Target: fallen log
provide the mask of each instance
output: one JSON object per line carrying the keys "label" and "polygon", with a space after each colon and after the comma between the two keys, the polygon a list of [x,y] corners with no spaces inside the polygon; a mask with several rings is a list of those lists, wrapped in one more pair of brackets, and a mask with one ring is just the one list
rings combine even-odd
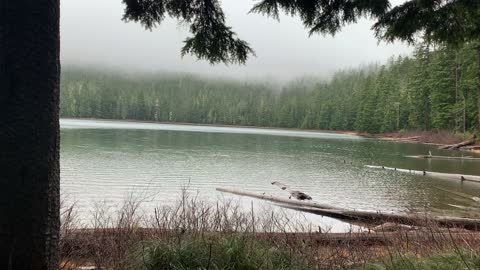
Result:
{"label": "fallen log", "polygon": [[281,198],[270,195],[253,193],[254,192],[243,191],[235,189],[223,188],[216,188],[216,190],[221,192],[234,194],[237,195],[250,197],[277,203],[292,204],[290,205],[304,206],[320,208],[325,209],[341,209],[339,208],[334,206],[323,204],[316,203],[308,201],[299,201],[288,199]]}
{"label": "fallen log", "polygon": [[423,227],[431,225],[435,225],[448,228],[464,228],[469,230],[480,231],[480,219],[440,216],[433,216],[426,213],[422,214],[407,214],[365,211],[342,209],[324,209],[318,208],[287,205],[279,205],[282,207],[289,209],[340,219],[348,222],[353,221],[367,224],[367,227],[380,225],[389,222],[414,226],[418,226]]}
{"label": "fallen log", "polygon": [[476,150],[480,150],[480,145],[472,145],[470,146],[465,146],[460,148],[460,150],[465,150],[469,151]]}
{"label": "fallen log", "polygon": [[422,137],[420,136],[413,136],[411,137],[397,138],[394,140],[403,141],[417,141]]}
{"label": "fallen log", "polygon": [[345,245],[349,246],[353,245],[360,246],[382,245],[391,244],[393,239],[397,239],[400,237],[391,232],[373,233],[366,233],[362,232],[356,233],[314,233],[310,232],[306,233],[297,232],[293,233],[277,233],[259,232],[255,233],[255,237],[259,239],[270,240],[285,240],[289,242],[301,241],[303,243],[315,243],[324,246],[340,246]]}
{"label": "fallen log", "polygon": [[476,138],[469,140],[458,143],[457,144],[447,145],[438,148],[441,149],[456,150],[460,148],[461,147],[472,145],[476,143]]}
{"label": "fallen log", "polygon": [[372,228],[373,231],[376,232],[386,232],[405,231],[410,231],[418,229],[417,227],[407,225],[390,222],[385,223]]}
{"label": "fallen log", "polygon": [[225,188],[216,188],[217,191],[255,198],[272,202],[277,203],[278,206],[285,208],[333,218],[354,224],[360,224],[367,227],[380,225],[389,222],[415,226],[424,226],[432,223],[440,226],[449,228],[460,227],[471,230],[480,230],[480,219],[463,218],[439,216],[432,216],[426,213],[418,214],[403,214],[391,212],[369,211],[353,210],[310,202],[289,200],[268,195],[260,195],[255,193]]}
{"label": "fallen log", "polygon": [[480,176],[470,175],[455,174],[443,173],[424,171],[411,170],[407,169],[402,169],[390,167],[380,166],[369,165],[365,165],[365,167],[366,167],[374,169],[380,169],[397,171],[399,172],[413,174],[413,175],[428,176],[436,178],[451,180],[468,181],[473,182],[480,183]]}
{"label": "fallen log", "polygon": [[383,140],[393,141],[402,142],[418,142],[420,140],[421,136],[403,137],[399,137],[386,136],[382,137],[379,137]]}
{"label": "fallen log", "polygon": [[480,161],[480,158],[478,158],[470,156],[464,156],[460,157],[454,156],[442,156],[424,155],[414,155],[412,156],[405,156],[405,157],[421,159],[428,159],[447,160],[461,160],[476,161]]}

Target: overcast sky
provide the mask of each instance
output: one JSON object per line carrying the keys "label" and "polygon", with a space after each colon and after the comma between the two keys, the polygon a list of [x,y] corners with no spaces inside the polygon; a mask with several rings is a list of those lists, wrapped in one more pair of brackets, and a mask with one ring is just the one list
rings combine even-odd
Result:
{"label": "overcast sky", "polygon": [[[180,57],[182,42],[189,33],[185,26],[180,26],[173,20],[167,20],[152,32],[144,30],[140,25],[132,22],[127,24],[121,20],[124,7],[120,0],[62,0],[61,5],[62,64],[92,64],[136,70],[185,72],[250,79],[272,78],[284,80],[305,76],[315,76],[326,77],[336,70],[355,67],[372,63],[384,63],[392,55],[409,55],[413,49],[405,44],[398,43],[392,44],[378,43],[370,29],[372,22],[365,19],[357,24],[345,27],[342,32],[333,37],[317,35],[308,38],[308,32],[297,18],[282,16],[280,21],[254,14],[247,14],[255,1],[249,0],[223,0],[222,5],[227,16],[227,22],[241,38],[247,40],[256,52],[257,56],[250,59],[245,66],[210,65],[206,62],[197,60],[190,56]],[[404,0],[396,0],[395,4]]]}

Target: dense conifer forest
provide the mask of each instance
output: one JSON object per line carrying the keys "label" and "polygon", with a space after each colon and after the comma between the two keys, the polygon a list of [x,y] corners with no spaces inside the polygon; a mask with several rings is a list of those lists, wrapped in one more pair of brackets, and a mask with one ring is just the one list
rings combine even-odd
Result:
{"label": "dense conifer forest", "polygon": [[65,67],[62,74],[61,101],[61,116],[74,118],[131,119],[166,122],[184,122],[210,124],[244,125],[335,130],[353,130],[374,133],[416,129],[423,130],[450,130],[462,132],[477,129],[477,93],[475,44],[469,44],[460,49],[422,45],[416,48],[413,56],[393,58],[384,65],[376,65],[337,72],[329,81],[314,81],[310,79],[299,79],[280,86],[263,82],[244,82],[235,80],[209,79],[190,75],[146,74],[135,74],[74,67]]}

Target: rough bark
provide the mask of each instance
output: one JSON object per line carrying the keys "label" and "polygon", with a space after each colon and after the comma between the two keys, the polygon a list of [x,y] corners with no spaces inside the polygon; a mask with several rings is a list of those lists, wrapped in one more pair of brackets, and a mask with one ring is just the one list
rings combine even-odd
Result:
{"label": "rough bark", "polygon": [[0,0],[0,190],[0,269],[57,269],[58,254],[57,250],[59,234],[59,78],[60,71],[59,50],[59,0]]}
{"label": "rough bark", "polygon": [[477,114],[478,119],[477,120],[477,125],[478,123],[477,130],[479,130],[480,132],[480,46],[478,47],[477,48],[477,111],[478,109]]}

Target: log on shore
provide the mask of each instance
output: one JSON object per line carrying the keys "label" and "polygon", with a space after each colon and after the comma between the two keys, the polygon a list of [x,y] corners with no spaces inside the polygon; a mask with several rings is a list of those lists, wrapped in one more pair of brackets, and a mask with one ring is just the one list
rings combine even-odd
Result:
{"label": "log on shore", "polygon": [[383,136],[385,137],[379,137],[383,140],[393,141],[400,142],[418,142],[420,140],[421,136],[403,137]]}
{"label": "log on shore", "polygon": [[474,150],[480,150],[480,145],[472,145],[470,146],[465,146],[460,148],[460,150],[465,150],[469,151]]}
{"label": "log on shore", "polygon": [[346,233],[337,233],[303,232],[284,232],[280,233],[276,232],[275,233],[265,232],[258,232],[254,234],[257,239],[274,240],[286,240],[290,242],[300,241],[304,243],[312,242],[323,246],[352,246],[350,245],[363,246],[383,245],[390,244],[395,239],[403,237],[397,233],[385,232],[378,233],[374,232],[369,233],[363,232],[354,233],[350,232]]}
{"label": "log on shore", "polygon": [[[439,240],[443,238],[450,240],[458,240],[467,239],[480,241],[480,233],[466,231],[464,230],[443,229],[435,230],[400,230],[391,232],[387,231],[353,232],[337,233],[324,232],[256,232],[251,235],[258,239],[278,241],[283,240],[290,242],[301,241],[302,243],[313,242],[322,245],[331,245],[335,246],[344,245],[378,245],[390,244],[397,241],[412,239],[426,243],[433,240]],[[68,234],[61,237],[64,245],[64,250],[81,250],[86,252],[85,256],[89,256],[91,252],[102,247],[98,243],[107,242],[111,243],[117,239],[125,239],[125,232],[118,228],[110,228],[108,234],[98,229],[80,229],[80,231],[73,229]],[[137,241],[151,240],[152,238],[159,239],[171,237],[179,233],[175,231],[166,231],[162,229],[152,228],[138,228],[128,234],[129,239],[133,239]],[[205,236],[217,236],[219,232],[204,232]]]}
{"label": "log on shore", "polygon": [[400,242],[411,241],[417,241],[426,244],[442,240],[450,242],[454,240],[457,241],[464,241],[464,239],[480,241],[480,233],[462,230],[449,229],[429,230],[424,230],[420,229],[411,231],[407,230],[400,230],[392,232],[378,231],[378,232],[336,233],[262,233],[260,232],[255,234],[256,237],[266,239],[286,239],[290,241],[297,241],[299,240],[305,243],[309,241],[312,241],[322,245],[331,245],[336,247],[340,247],[343,245],[355,245],[363,247],[366,245],[388,245]]}
{"label": "log on shore", "polygon": [[457,150],[461,147],[472,145],[476,143],[476,139],[472,139],[459,143],[450,145],[446,145],[441,147],[438,148],[440,149]]}
{"label": "log on shore", "polygon": [[418,140],[422,137],[420,136],[412,136],[412,137],[396,138],[393,139],[400,142],[402,141],[409,142],[415,141],[414,142],[420,141]]}
{"label": "log on shore", "polygon": [[365,167],[366,167],[374,169],[379,169],[390,170],[417,175],[434,177],[435,178],[445,179],[449,180],[468,181],[473,182],[480,183],[480,176],[470,175],[457,174],[441,173],[436,172],[422,171],[403,169],[381,166],[365,165]]}

